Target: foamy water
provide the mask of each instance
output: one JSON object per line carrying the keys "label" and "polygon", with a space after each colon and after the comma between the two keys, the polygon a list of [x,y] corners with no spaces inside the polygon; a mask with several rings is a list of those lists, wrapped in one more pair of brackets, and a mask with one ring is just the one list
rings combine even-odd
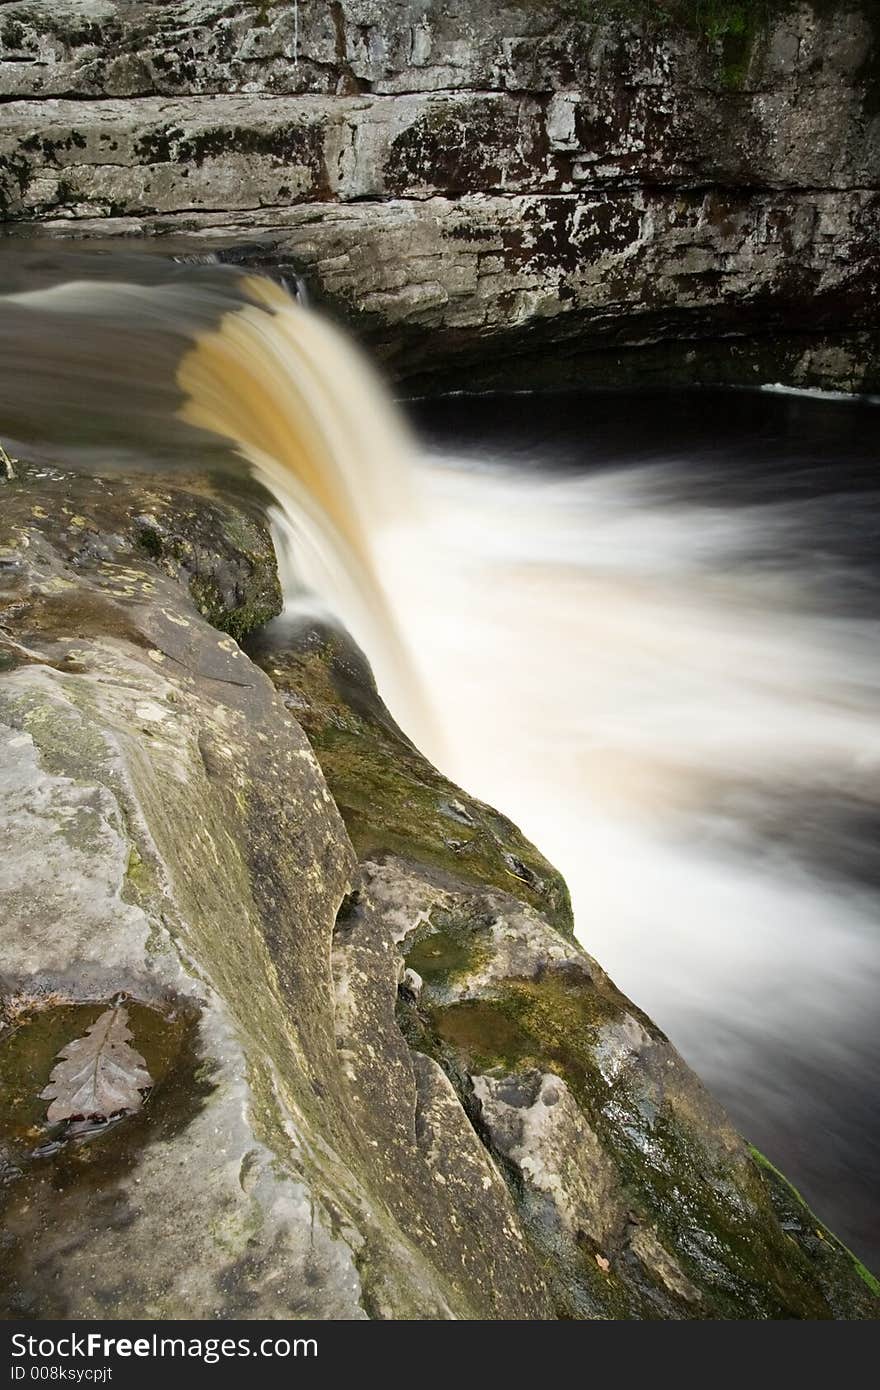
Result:
{"label": "foamy water", "polygon": [[747,1016],[776,996],[778,1027],[813,1035],[841,1011],[827,989],[829,978],[847,982],[848,1008],[872,1003],[878,967],[870,936],[874,904],[824,888],[783,852],[754,845],[752,826],[766,800],[807,798],[829,788],[872,799],[880,760],[880,657],[874,620],[836,620],[798,611],[798,576],[786,573],[771,579],[737,572],[732,563],[763,522],[749,513],[657,508],[651,498],[654,470],[540,483],[509,473],[464,472],[445,459],[422,470],[429,521],[411,537],[395,537],[384,573],[434,706],[443,710],[445,770],[477,794],[504,807],[562,868],[572,890],[579,935],[640,1002],[671,1020],[674,999]]}

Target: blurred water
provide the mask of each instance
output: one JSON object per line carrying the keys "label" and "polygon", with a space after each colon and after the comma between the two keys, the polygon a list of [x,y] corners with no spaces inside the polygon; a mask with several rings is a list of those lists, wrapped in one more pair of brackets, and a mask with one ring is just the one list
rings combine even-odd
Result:
{"label": "blurred water", "polygon": [[880,1144],[878,988],[880,981],[880,605],[880,484],[877,405],[752,392],[687,392],[455,399],[412,406],[432,453],[421,471],[431,537],[421,563],[400,546],[394,592],[447,736],[445,768],[473,792],[503,807],[562,869],[572,889],[579,936],[623,988],[666,1029],[750,1138],[782,1167],[856,1251],[880,1267]]}
{"label": "blurred water", "polygon": [[307,582],[364,645],[388,702],[410,735],[457,781],[511,815],[565,874],[573,892],[579,936],[628,993],[663,1025],[750,1137],[799,1184],[822,1216],[869,1262],[880,1268],[880,1113],[877,1100],[880,855],[880,546],[879,406],[758,392],[656,392],[448,399],[409,406],[422,448],[407,435],[370,370],[340,336],[267,283],[227,267],[174,265],[154,256],[27,246],[0,256],[0,440],[15,454],[99,471],[168,470],[237,487],[248,470],[273,494],[289,601],[301,607]]}

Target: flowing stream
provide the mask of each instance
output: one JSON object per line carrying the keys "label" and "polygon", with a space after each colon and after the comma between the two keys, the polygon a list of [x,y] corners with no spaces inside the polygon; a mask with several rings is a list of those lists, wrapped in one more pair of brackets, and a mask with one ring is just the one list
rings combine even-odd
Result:
{"label": "flowing stream", "polygon": [[800,1185],[828,1222],[868,1261],[880,1265],[878,1061],[880,750],[880,483],[876,405],[767,392],[587,392],[562,396],[458,397],[409,404],[409,426],[346,339],[271,283],[224,267],[170,267],[157,257],[19,256],[12,261],[0,310],[0,442],[23,456],[102,471],[167,468],[184,474],[250,471],[269,490],[290,607],[319,603],[338,616],[367,651],[387,701],[412,738],[452,777],[514,818],[569,879],[580,937],[622,987],[665,1028],[750,1137]]}

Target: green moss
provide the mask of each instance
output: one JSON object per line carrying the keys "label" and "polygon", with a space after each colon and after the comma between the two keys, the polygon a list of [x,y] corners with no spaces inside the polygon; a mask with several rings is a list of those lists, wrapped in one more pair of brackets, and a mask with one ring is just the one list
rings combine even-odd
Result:
{"label": "green moss", "polygon": [[266,28],[270,27],[272,10],[277,4],[279,0],[253,0],[253,7],[254,15],[251,26],[255,29]]}
{"label": "green moss", "polygon": [[595,23],[636,21],[655,29],[683,29],[696,35],[715,52],[719,79],[726,86],[735,89],[744,85],[757,44],[769,33],[775,21],[808,5],[818,17],[848,12],[864,16],[876,37],[871,59],[859,76],[880,96],[880,81],[874,86],[879,65],[880,9],[874,0],[569,0],[573,13],[586,21]]}
{"label": "green moss", "polygon": [[[421,1003],[401,1005],[401,1025],[410,1045],[431,1055],[443,1066],[467,1106],[472,1074],[523,1074],[535,1069],[562,1076],[622,1177],[627,1204],[637,1220],[654,1229],[699,1289],[711,1289],[712,1316],[821,1319],[836,1316],[870,1316],[870,1304],[854,1293],[853,1272],[875,1293],[871,1277],[828,1232],[814,1240],[815,1220],[803,1234],[789,1231],[783,1207],[759,1174],[722,1145],[714,1148],[702,1137],[712,1118],[691,1111],[702,1093],[682,1097],[667,1070],[665,1039],[606,980],[572,979],[569,973],[548,971],[541,979],[509,979],[491,996],[446,1002],[428,975]],[[610,1080],[602,1065],[603,1034],[626,1016],[635,1017],[659,1047],[658,1073],[622,1071]],[[603,1300],[607,1316],[657,1316],[657,1298],[676,1301],[669,1291],[648,1293],[596,1281],[593,1255],[589,1250],[579,1263],[578,1281],[589,1277],[589,1298]]]}
{"label": "green moss", "polygon": [[442,985],[469,975],[491,956],[490,948],[486,940],[488,933],[474,934],[463,932],[458,924],[451,922],[446,930],[432,931],[422,936],[407,952],[407,964],[420,975],[423,980],[433,985]]}
{"label": "green moss", "polygon": [[124,804],[120,803],[120,809],[126,822],[126,830],[131,841],[122,890],[123,899],[141,908],[145,914],[149,925],[146,946],[147,954],[153,957],[159,956],[169,948],[168,932],[161,925],[161,911],[157,911],[157,904],[161,901],[162,890],[155,867],[145,861],[136,846]]}
{"label": "green moss", "polygon": [[719,79],[725,87],[738,88],[744,85],[756,40],[768,31],[772,19],[791,5],[795,0],[674,0],[664,3],[659,0],[577,0],[583,18],[595,20],[619,20],[636,18],[656,28],[679,27],[696,34],[715,55]]}
{"label": "green moss", "polygon": [[500,1069],[515,1071],[540,1064],[544,1051],[497,1000],[466,1000],[449,1007],[432,1011],[431,1018],[438,1038],[466,1056],[469,1069],[475,1073]]}
{"label": "green moss", "polygon": [[152,876],[147,869],[142,858],[136,847],[132,845],[129,855],[126,871],[126,877],[137,892],[149,888],[152,881]]}
{"label": "green moss", "polygon": [[768,1186],[774,1204],[782,1213],[793,1210],[802,1214],[804,1227],[813,1230],[818,1238],[825,1241],[851,1263],[856,1273],[873,1295],[880,1297],[880,1282],[847,1246],[817,1218],[799,1191],[772,1163],[756,1146],[750,1145],[750,1151]]}
{"label": "green moss", "polygon": [[[477,811],[473,827],[460,835],[441,809],[444,797],[460,795],[459,791],[416,754],[397,755],[387,742],[365,730],[350,732],[328,727],[318,730],[304,718],[303,722],[360,858],[389,851],[447,871],[460,879],[500,888],[550,912],[560,926],[570,930],[567,899],[559,879],[515,829],[487,810]],[[524,866],[533,877],[531,883],[512,867],[505,855]]]}
{"label": "green moss", "polygon": [[157,528],[149,524],[142,524],[138,530],[138,542],[151,558],[158,559],[163,555],[163,547],[161,535]]}
{"label": "green moss", "polygon": [[156,507],[157,515],[143,515],[133,519],[138,546],[169,574],[187,581],[193,602],[209,623],[240,641],[276,616],[281,611],[282,599],[273,546],[267,527],[239,508],[213,505],[205,499],[199,506]]}
{"label": "green moss", "polygon": [[134,152],[139,161],[150,165],[171,163],[201,167],[206,160],[227,158],[233,154],[270,159],[278,166],[299,165],[309,170],[314,178],[320,178],[323,168],[320,128],[295,122],[282,127],[267,129],[232,123],[187,134],[179,127],[164,127],[148,131],[138,138]]}
{"label": "green moss", "polygon": [[211,625],[241,641],[251,633],[264,625],[277,615],[278,608],[271,585],[267,594],[257,582],[254,592],[233,606],[212,575],[196,575],[190,581],[189,588],[192,599],[201,614]]}
{"label": "green moss", "polygon": [[307,734],[360,859],[388,851],[447,872],[459,880],[497,887],[536,907],[567,935],[572,933],[571,903],[563,879],[508,819],[462,792],[427,761],[397,728],[365,676],[346,664],[342,638],[328,637],[322,642],[297,650],[254,652],[280,690],[287,692],[296,717]]}
{"label": "green moss", "polygon": [[435,1007],[428,1003],[431,1022],[439,1037],[466,1052],[472,1070],[503,1069],[513,1071],[536,1067],[564,1076],[576,1095],[590,1109],[602,1107],[608,1099],[608,1086],[602,1077],[595,1052],[602,1026],[616,1021],[632,1008],[607,981],[601,990],[585,979],[575,984],[568,975],[547,970],[540,979],[509,979],[495,996]]}

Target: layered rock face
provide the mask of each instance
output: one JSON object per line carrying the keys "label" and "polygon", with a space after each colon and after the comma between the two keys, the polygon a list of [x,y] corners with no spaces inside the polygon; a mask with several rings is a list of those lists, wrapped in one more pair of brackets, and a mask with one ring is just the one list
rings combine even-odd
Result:
{"label": "layered rock face", "polygon": [[[108,481],[19,466],[17,478],[0,481],[0,906],[3,969],[0,1037],[3,1315],[38,1317],[600,1318],[605,1317],[863,1317],[877,1313],[876,1284],[762,1157],[749,1149],[658,1029],[624,997],[572,939],[567,896],[559,877],[506,819],[445,781],[395,728],[360,657],[338,633],[265,624],[281,603],[268,535],[247,493],[235,504],[183,483]],[[120,994],[153,1088],[144,1106],[86,1137],[74,1125],[49,1123],[43,1091],[55,1060]]]}
{"label": "layered rock face", "polygon": [[290,265],[345,314],[411,387],[646,378],[768,381],[862,389],[879,387],[876,296],[880,282],[880,117],[876,9],[871,0],[773,0],[758,8],[733,1],[660,0],[439,4],[418,0],[323,0],[259,4],[196,0],[184,6],[85,0],[60,8],[49,0],[12,0],[0,13],[0,208],[13,224],[43,223],[70,234],[173,232],[270,266]]}

